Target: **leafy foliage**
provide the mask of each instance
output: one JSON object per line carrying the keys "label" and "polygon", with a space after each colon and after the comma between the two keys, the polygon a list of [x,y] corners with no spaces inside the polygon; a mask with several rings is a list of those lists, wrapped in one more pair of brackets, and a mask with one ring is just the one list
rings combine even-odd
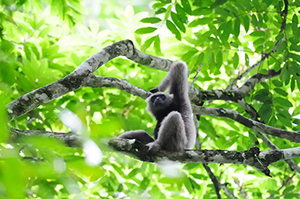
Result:
{"label": "leafy foliage", "polygon": [[[300,53],[299,0],[289,0],[287,17],[284,19],[286,2],[281,0],[226,1],[222,0],[188,0],[174,1],[168,0],[146,1],[136,1],[137,5],[131,7],[128,2],[115,0],[110,2],[93,1],[92,5],[84,5],[78,0],[62,0],[58,1],[42,0],[8,0],[0,2],[0,133],[0,198],[66,198],[70,197],[107,198],[121,198],[127,196],[134,198],[216,198],[213,184],[201,164],[191,163],[179,165],[180,175],[172,178],[166,171],[168,167],[138,161],[134,159],[111,151],[104,140],[115,136],[126,130],[143,129],[151,133],[155,124],[153,120],[145,110],[144,100],[114,88],[83,88],[39,107],[33,111],[12,121],[7,125],[6,104],[33,90],[53,82],[67,75],[91,55],[107,45],[122,39],[131,39],[137,48],[149,54],[175,60],[183,60],[188,64],[191,78],[195,76],[200,64],[204,64],[194,85],[204,90],[213,89],[225,89],[232,80],[263,58],[262,63],[243,77],[236,86],[241,86],[249,77],[257,73],[266,74],[269,69],[281,70],[279,77],[267,79],[256,85],[246,98],[246,102],[252,105],[264,123],[271,126],[294,131],[300,130],[299,108],[300,70]],[[221,183],[229,183],[228,189],[240,197],[245,192],[248,198],[266,198],[273,194],[277,197],[298,198],[299,188],[299,174],[294,176],[285,162],[281,161],[270,166],[273,178],[266,177],[257,170],[241,165],[209,165]],[[69,132],[56,116],[60,108],[67,108],[76,114],[90,131],[90,136],[98,145],[105,154],[101,165],[91,167],[85,162],[83,149],[68,147],[54,139],[36,137],[24,138],[19,143],[9,142],[10,136],[7,128],[34,129]],[[258,143],[261,150],[269,149],[255,132],[231,120],[202,116],[200,122],[200,137],[203,148],[239,150],[246,150]],[[146,90],[156,87],[166,73],[151,69],[117,57],[97,70],[95,75],[124,79],[137,86]],[[237,110],[245,116],[250,117],[237,103],[222,101],[211,101],[203,105]],[[297,144],[270,136],[271,141],[279,148],[292,148]],[[152,5],[152,10],[148,10],[148,4]],[[271,51],[278,45],[276,52]],[[223,190],[220,195],[226,197]],[[299,159],[293,160],[299,164]]]}

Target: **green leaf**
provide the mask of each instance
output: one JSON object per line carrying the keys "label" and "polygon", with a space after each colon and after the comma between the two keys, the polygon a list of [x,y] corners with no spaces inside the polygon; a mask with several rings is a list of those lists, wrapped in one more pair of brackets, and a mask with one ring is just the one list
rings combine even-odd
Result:
{"label": "green leaf", "polygon": [[166,23],[167,28],[174,34],[177,40],[181,40],[181,35],[179,31],[176,27],[171,21],[167,20]]}
{"label": "green leaf", "polygon": [[277,97],[273,99],[273,102],[281,106],[289,107],[293,107],[293,105],[289,100],[279,97]]}
{"label": "green leaf", "polygon": [[161,55],[162,54],[161,49],[161,43],[159,35],[156,35],[154,41],[154,49],[156,53],[156,54]]}
{"label": "green leaf", "polygon": [[[300,106],[298,106],[294,109],[293,114],[293,116],[295,116],[300,114]],[[300,119],[298,119],[299,123],[300,126]]]}
{"label": "green leaf", "polygon": [[277,50],[277,53],[282,53],[282,55],[284,51],[285,51],[287,47],[287,42],[285,41],[283,41],[279,46]]}
{"label": "green leaf", "polygon": [[189,179],[191,178],[185,178],[184,181],[184,185],[187,191],[191,194],[194,192],[194,189]]}
{"label": "green leaf", "polygon": [[290,53],[289,56],[295,60],[293,61],[300,62],[300,55],[294,53]]}
{"label": "green leaf", "polygon": [[216,131],[214,127],[216,126],[212,125],[212,123],[205,118],[204,117],[202,118],[201,116],[200,124],[201,128],[207,135],[209,137],[212,139],[216,139],[217,135]]}
{"label": "green leaf", "polygon": [[239,63],[239,57],[237,53],[235,52],[234,56],[233,57],[233,67],[236,68],[237,68],[237,67]]}
{"label": "green leaf", "polygon": [[252,43],[256,46],[263,44],[265,41],[265,39],[261,38],[259,38]]}
{"label": "green leaf", "polygon": [[268,89],[263,89],[259,90],[259,91],[255,93],[254,97],[257,101],[258,100],[262,102],[266,102],[266,101],[270,100],[270,96],[269,95],[270,93]]}
{"label": "green leaf", "polygon": [[156,9],[155,14],[159,15],[157,14],[161,14],[167,11],[165,8],[161,8],[157,10]]}
{"label": "green leaf", "polygon": [[168,4],[172,2],[171,0],[159,0],[163,3]]}
{"label": "green leaf", "polygon": [[152,6],[152,7],[154,10],[159,9],[166,5],[165,3],[154,3]]}
{"label": "green leaf", "polygon": [[257,19],[255,14],[252,14],[251,18],[251,22],[253,26],[257,26],[258,24]]}
{"label": "green leaf", "polygon": [[38,37],[42,38],[43,37],[47,35],[51,30],[51,28],[52,27],[48,26],[44,28],[39,32]]}
{"label": "green leaf", "polygon": [[250,23],[250,19],[249,19],[248,15],[247,15],[243,17],[243,19],[244,25],[243,23],[245,30],[246,34],[249,30]]}
{"label": "green leaf", "polygon": [[274,106],[278,114],[279,114],[283,117],[289,120],[291,120],[292,119],[290,114],[288,110],[290,108],[278,106]]}
{"label": "green leaf", "polygon": [[292,23],[298,24],[299,22],[298,23],[298,18],[297,14],[294,14],[292,18]]}
{"label": "green leaf", "polygon": [[177,13],[177,14],[183,23],[187,23],[188,22],[188,18],[187,18],[185,10],[177,3],[175,5],[175,9]]}
{"label": "green leaf", "polygon": [[224,4],[224,2],[225,4],[227,0],[216,0],[211,4],[211,8],[219,7],[219,6]]}
{"label": "green leaf", "polygon": [[238,38],[238,37],[240,33],[240,19],[238,18],[236,18],[234,25],[234,32],[233,33],[236,38]]}
{"label": "green leaf", "polygon": [[283,33],[279,33],[275,38],[277,41],[281,40],[284,36],[284,34]]}
{"label": "green leaf", "polygon": [[208,15],[212,13],[212,9],[205,7],[201,7],[203,8],[199,8],[192,11],[192,15],[199,16],[204,15]]}
{"label": "green leaf", "polygon": [[[14,66],[13,63],[4,62],[0,61],[0,78],[1,82],[4,82],[9,85],[13,85],[15,82],[16,73],[13,66]],[[1,94],[1,89],[0,92]]]}
{"label": "green leaf", "polygon": [[284,82],[289,82],[291,74],[288,70],[287,67],[288,66],[284,66],[281,71],[280,75],[280,79]]}
{"label": "green leaf", "polygon": [[223,42],[226,43],[232,30],[232,21],[228,21],[225,26],[223,32],[222,36],[221,37]]}
{"label": "green leaf", "polygon": [[154,41],[156,36],[154,36],[150,38],[145,41],[145,42],[141,47],[141,51],[146,51],[151,45]]}
{"label": "green leaf", "polygon": [[253,32],[249,34],[252,36],[265,36],[265,32],[263,31],[253,31]]}
{"label": "green leaf", "polygon": [[197,19],[193,21],[189,24],[189,27],[197,27],[199,25],[205,25],[213,21],[212,20],[212,19],[208,17],[203,17],[205,18]]}
{"label": "green leaf", "polygon": [[290,46],[290,50],[297,51],[295,52],[300,52],[300,45],[293,44]]}
{"label": "green leaf", "polygon": [[287,92],[282,89],[278,88],[275,88],[274,91],[281,95],[286,97],[288,94]]}
{"label": "green leaf", "polygon": [[168,5],[167,9],[164,15],[164,20],[167,20],[169,17],[171,13],[172,5]]}
{"label": "green leaf", "polygon": [[179,29],[180,30],[185,33],[186,29],[183,23],[176,13],[172,12],[171,13],[171,18],[175,24]]}
{"label": "green leaf", "polygon": [[130,179],[134,177],[141,172],[140,168],[136,168],[134,169],[129,173],[127,177]]}
{"label": "green leaf", "polygon": [[219,69],[222,65],[223,63],[223,58],[222,51],[219,51],[216,56],[216,65]]}
{"label": "green leaf", "polygon": [[189,14],[193,13],[191,11],[191,7],[188,0],[181,0],[181,5],[182,5],[184,10]]}
{"label": "green leaf", "polygon": [[230,42],[230,45],[236,48],[240,47],[239,46],[238,43],[234,42]]}
{"label": "green leaf", "polygon": [[154,27],[142,27],[144,28],[140,28],[135,31],[136,34],[148,34],[153,32],[158,29]]}
{"label": "green leaf", "polygon": [[150,181],[151,180],[147,177],[144,177],[144,178],[140,184],[140,186],[141,190],[145,190],[149,187]]}
{"label": "green leaf", "polygon": [[153,23],[151,24],[157,23],[161,21],[161,19],[156,17],[150,17],[148,18],[144,18],[140,21],[144,23]]}
{"label": "green leaf", "polygon": [[214,9],[216,14],[220,15],[222,18],[226,19],[226,17],[231,16],[232,16],[228,9],[220,8],[222,7],[218,7]]}
{"label": "green leaf", "polygon": [[261,117],[264,122],[268,122],[272,114],[272,108],[270,103],[266,102],[267,103],[264,103],[261,107],[258,112],[259,116]]}
{"label": "green leaf", "polygon": [[273,80],[272,83],[277,87],[282,87],[283,85],[283,83],[281,81],[277,80]]}

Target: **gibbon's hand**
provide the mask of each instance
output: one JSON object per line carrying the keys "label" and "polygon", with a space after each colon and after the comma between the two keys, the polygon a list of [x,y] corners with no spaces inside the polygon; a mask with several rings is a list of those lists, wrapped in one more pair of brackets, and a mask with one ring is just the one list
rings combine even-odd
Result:
{"label": "gibbon's hand", "polygon": [[158,87],[154,88],[149,91],[152,93],[157,93],[159,91],[158,88]]}

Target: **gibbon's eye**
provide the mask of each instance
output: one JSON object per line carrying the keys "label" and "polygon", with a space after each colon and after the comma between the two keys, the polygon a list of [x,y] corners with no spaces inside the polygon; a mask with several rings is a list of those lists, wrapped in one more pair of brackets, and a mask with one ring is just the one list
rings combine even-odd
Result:
{"label": "gibbon's eye", "polygon": [[162,95],[158,95],[151,97],[151,102],[155,107],[159,107],[164,106],[166,97],[165,95],[161,94]]}
{"label": "gibbon's eye", "polygon": [[151,102],[154,103],[156,101],[165,101],[166,97],[167,96],[160,94],[162,95],[156,95],[151,97]]}
{"label": "gibbon's eye", "polygon": [[164,101],[165,101],[166,97],[165,95],[159,95],[160,99]]}

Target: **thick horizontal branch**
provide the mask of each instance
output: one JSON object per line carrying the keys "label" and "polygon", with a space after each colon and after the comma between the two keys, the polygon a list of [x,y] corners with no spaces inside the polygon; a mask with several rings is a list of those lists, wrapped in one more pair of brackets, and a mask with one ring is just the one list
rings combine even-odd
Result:
{"label": "thick horizontal branch", "polygon": [[221,90],[215,89],[217,90],[208,90],[202,91],[202,100],[205,101],[222,100],[226,101],[230,101],[237,102],[243,98],[243,96],[237,92],[235,91],[229,91]]}
{"label": "thick horizontal branch", "polygon": [[227,163],[236,164],[242,164],[252,166],[262,171],[267,175],[271,174],[270,173],[267,167],[269,164],[262,159],[258,160],[259,148],[252,148],[248,150],[244,151],[238,151],[216,150],[191,150],[183,152],[175,152],[161,151],[155,155],[148,152],[148,147],[145,145],[135,140],[132,140],[116,138],[109,141],[109,145],[113,147],[115,150],[128,153],[143,161],[152,162],[158,162],[167,159],[174,161],[178,161],[182,163],[216,163],[223,164]]}
{"label": "thick horizontal branch", "polygon": [[257,147],[250,148],[249,150],[243,151],[214,150],[191,150],[183,152],[175,152],[161,151],[156,154],[149,154],[147,146],[135,140],[132,140],[116,138],[109,141],[109,145],[113,147],[115,150],[120,151],[133,156],[143,161],[152,162],[158,162],[167,158],[168,159],[174,161],[178,161],[182,163],[186,163],[190,162],[197,163],[216,163],[223,164],[227,163],[234,164],[240,164],[252,166],[258,169],[264,173],[269,176],[270,172],[267,166],[271,164],[280,160],[289,159],[293,158],[300,157],[300,147],[288,149],[278,150],[271,150],[262,152],[261,153]]}
{"label": "thick horizontal branch", "polygon": [[197,114],[214,116],[230,118],[231,119],[238,122],[243,125],[258,132],[286,139],[292,142],[300,143],[300,131],[295,131],[293,132],[273,127],[264,124],[250,119],[245,117],[241,115],[237,111],[228,109],[221,108],[203,107],[197,106],[193,106],[193,112]]}
{"label": "thick horizontal branch", "polygon": [[75,133],[63,133],[53,132],[38,130],[23,130],[11,128],[11,141],[17,141],[21,138],[23,138],[27,136],[40,136],[52,138],[56,138],[60,140],[70,147],[80,147],[81,145],[81,141],[79,135]]}

